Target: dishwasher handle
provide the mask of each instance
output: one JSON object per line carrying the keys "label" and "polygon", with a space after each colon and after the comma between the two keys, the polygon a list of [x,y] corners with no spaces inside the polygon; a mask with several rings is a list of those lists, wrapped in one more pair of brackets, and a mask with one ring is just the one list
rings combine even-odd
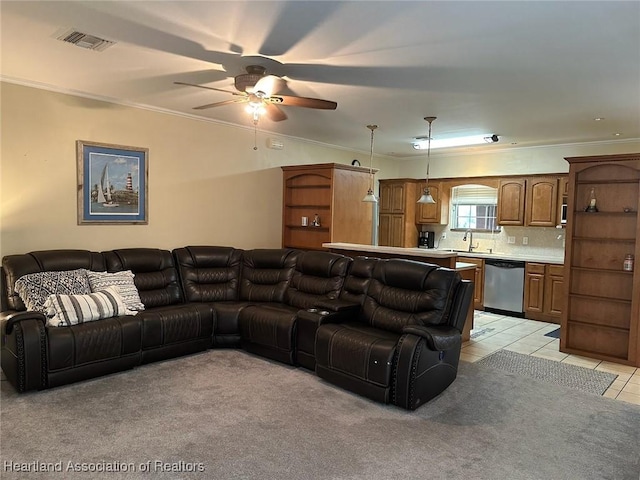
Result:
{"label": "dishwasher handle", "polygon": [[489,265],[494,266],[498,268],[506,268],[510,269],[515,268],[525,268],[525,262],[523,261],[508,260],[492,259],[485,259],[485,265]]}

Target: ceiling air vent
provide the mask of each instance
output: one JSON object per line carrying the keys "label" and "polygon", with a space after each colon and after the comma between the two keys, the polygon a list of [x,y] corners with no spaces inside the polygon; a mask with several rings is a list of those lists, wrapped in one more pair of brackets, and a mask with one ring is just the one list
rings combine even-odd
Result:
{"label": "ceiling air vent", "polygon": [[89,34],[83,33],[74,29],[65,31],[62,35],[57,36],[56,38],[64,42],[70,43],[79,47],[91,50],[103,51],[115,43],[111,41]]}

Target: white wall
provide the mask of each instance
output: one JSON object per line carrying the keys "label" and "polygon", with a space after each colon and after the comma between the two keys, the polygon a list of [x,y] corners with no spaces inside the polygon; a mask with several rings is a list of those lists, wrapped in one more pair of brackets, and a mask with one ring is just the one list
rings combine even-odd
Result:
{"label": "white wall", "polygon": [[[279,247],[281,243],[282,166],[331,162],[349,164],[355,157],[368,167],[368,152],[355,152],[288,137],[282,138],[286,148],[280,151],[266,148],[267,135],[258,133],[259,150],[253,151],[253,130],[129,107],[7,83],[0,82],[1,105],[0,194],[0,256],[41,249],[76,248],[99,250],[143,246],[169,249],[190,244],[230,245],[242,248]],[[76,139],[149,148],[149,225],[77,225]],[[603,145],[550,147],[454,156],[432,153],[431,178],[485,175],[567,172],[568,167],[563,157],[640,151],[640,142]],[[376,178],[424,177],[425,159],[406,160],[375,157],[374,167],[380,170]]]}
{"label": "white wall", "polygon": [[[274,135],[258,134],[259,150],[253,151],[253,130],[113,104],[7,83],[0,83],[1,103],[0,222],[0,256],[41,249],[74,248],[97,250],[143,246],[169,249],[186,245],[229,245],[241,248],[272,248],[281,246],[282,192],[282,172],[279,166],[318,163],[350,163],[355,158],[368,159],[368,154],[344,150],[288,137],[280,139],[286,144],[283,150],[266,149],[266,139]],[[77,225],[76,140],[149,148],[149,225]],[[396,166],[386,159],[376,158],[373,167],[381,169],[380,175],[395,176]]]}
{"label": "white wall", "polygon": [[[501,150],[487,146],[481,149],[481,153],[472,153],[454,154],[431,152],[430,161],[430,178],[447,178],[506,175],[557,173],[567,173],[570,165],[563,159],[566,157],[579,156],[602,155],[640,152],[640,140],[635,139],[628,141],[599,142],[587,144],[565,145],[538,147],[514,147],[507,150]],[[426,153],[425,156],[417,159],[403,160],[399,163],[399,177],[418,178],[425,178],[426,164]]]}

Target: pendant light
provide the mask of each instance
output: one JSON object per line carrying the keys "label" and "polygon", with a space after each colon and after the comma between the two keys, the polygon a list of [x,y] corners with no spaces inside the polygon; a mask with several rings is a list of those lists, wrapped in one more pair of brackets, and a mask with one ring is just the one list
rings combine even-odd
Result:
{"label": "pendant light", "polygon": [[373,151],[374,134],[374,130],[379,127],[376,125],[367,125],[367,128],[371,131],[370,148],[370,166],[369,170],[370,178],[370,186],[366,195],[362,200],[364,202],[377,203],[378,201],[373,191],[373,187],[374,177],[372,169]]}
{"label": "pendant light", "polygon": [[425,187],[422,196],[418,199],[417,203],[422,204],[434,204],[436,203],[432,196],[428,185],[429,179],[430,154],[432,123],[437,117],[426,117],[423,119],[429,123],[428,141],[427,154],[427,161],[426,178]]}

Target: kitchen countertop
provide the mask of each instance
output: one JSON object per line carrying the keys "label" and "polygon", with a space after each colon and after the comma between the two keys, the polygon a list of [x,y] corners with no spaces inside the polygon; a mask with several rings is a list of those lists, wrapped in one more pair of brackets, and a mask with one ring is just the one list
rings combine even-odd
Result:
{"label": "kitchen countertop", "polygon": [[498,259],[555,264],[564,264],[564,257],[554,256],[528,255],[513,254],[496,252],[490,253],[485,251],[469,252],[464,252],[452,251],[449,249],[434,249],[408,248],[384,246],[376,246],[363,244],[341,243],[324,243],[323,247],[330,249],[360,251],[372,253],[380,253],[400,255],[410,255],[416,257],[444,258],[459,257],[464,263],[464,257],[490,259],[494,258]]}

